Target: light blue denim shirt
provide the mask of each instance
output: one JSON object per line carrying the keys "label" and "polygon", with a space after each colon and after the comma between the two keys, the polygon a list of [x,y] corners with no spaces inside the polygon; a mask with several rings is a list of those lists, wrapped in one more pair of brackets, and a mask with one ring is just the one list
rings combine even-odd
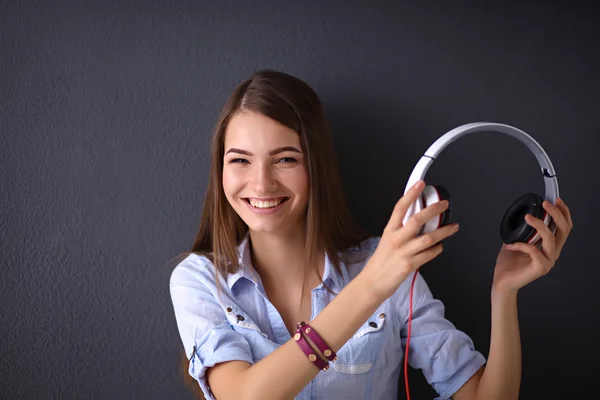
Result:
{"label": "light blue denim shirt", "polygon": [[[183,345],[190,361],[189,374],[198,381],[207,399],[215,399],[206,381],[206,369],[220,362],[242,360],[254,364],[291,339],[280,314],[267,298],[259,275],[251,266],[249,243],[247,236],[239,247],[240,270],[224,279],[219,274],[220,292],[216,288],[214,265],[205,257],[192,254],[178,264],[173,271],[170,280],[170,291],[177,323]],[[342,399],[397,399],[400,374],[402,369],[407,329],[409,294],[412,274],[364,323],[338,352],[338,358],[327,371],[318,373],[295,399],[299,400]],[[413,294],[413,316],[409,354],[409,364],[414,368],[421,369],[426,379],[439,395],[438,400],[447,400],[486,362],[484,356],[474,349],[472,340],[445,318],[443,304],[433,297],[424,279],[418,273]],[[341,254],[343,258],[340,275],[326,256],[323,279],[332,290],[339,292],[361,271],[378,244],[379,238],[373,237]],[[321,284],[312,290],[312,320],[334,297]]]}

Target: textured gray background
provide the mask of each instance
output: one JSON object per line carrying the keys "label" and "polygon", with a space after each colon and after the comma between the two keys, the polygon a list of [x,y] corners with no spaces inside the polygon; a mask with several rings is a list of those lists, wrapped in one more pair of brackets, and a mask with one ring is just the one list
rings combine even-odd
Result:
{"label": "textured gray background", "polygon": [[[519,296],[524,362],[522,399],[573,398],[580,390],[595,391],[597,383],[591,379],[600,359],[597,244],[599,219],[597,209],[600,88],[599,14],[593,7],[563,3],[489,6],[452,2],[410,4],[397,1],[359,2],[239,2],[175,1],[63,2],[1,1],[0,6],[0,224],[0,399],[190,399],[178,374],[180,344],[168,293],[169,259],[189,248],[197,229],[208,170],[208,141],[218,113],[233,87],[259,67],[278,68],[307,80],[320,94],[331,118],[350,203],[361,223],[377,234],[382,229],[418,157],[436,138],[456,126],[476,120],[509,123],[533,135],[549,153],[558,174],[561,193],[573,212],[576,227],[553,273],[525,288]],[[499,239],[499,221],[509,203],[525,191],[543,191],[542,180],[535,160],[520,143],[500,135],[467,136],[446,149],[428,175],[428,182],[444,184],[452,193],[461,233],[447,243],[445,254],[422,270],[434,293],[445,302],[449,319],[472,336],[478,349],[487,355],[490,329],[489,291]],[[418,371],[410,371],[413,398],[434,398]]]}

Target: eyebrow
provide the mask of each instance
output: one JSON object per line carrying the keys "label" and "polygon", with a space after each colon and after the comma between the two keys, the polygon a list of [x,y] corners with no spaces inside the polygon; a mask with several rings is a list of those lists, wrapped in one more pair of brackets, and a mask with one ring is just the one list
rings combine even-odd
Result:
{"label": "eyebrow", "polygon": [[[269,155],[274,155],[283,152],[287,151],[294,152],[302,154],[302,152],[296,148],[292,146],[285,146],[287,147],[283,147],[275,149],[269,152]],[[234,148],[230,148],[225,154],[226,155],[230,153],[237,153],[252,156],[252,153],[248,151],[241,149]]]}

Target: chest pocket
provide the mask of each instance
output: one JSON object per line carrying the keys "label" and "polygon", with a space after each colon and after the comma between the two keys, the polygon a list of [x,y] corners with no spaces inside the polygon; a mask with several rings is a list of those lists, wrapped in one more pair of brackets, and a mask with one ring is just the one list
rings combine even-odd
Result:
{"label": "chest pocket", "polygon": [[338,359],[331,365],[336,372],[343,374],[350,375],[364,374],[370,371],[382,347],[388,332],[386,328],[386,322],[385,301],[384,304],[373,314],[367,320],[347,342],[342,347],[337,353]]}
{"label": "chest pocket", "polygon": [[376,312],[372,314],[350,339],[343,345],[337,353],[337,359],[326,372],[321,372],[317,377],[317,391],[322,398],[341,399],[370,399],[370,388],[373,372],[373,366],[384,345],[386,339],[391,331],[391,324],[385,320],[389,319],[386,313],[385,301]]}

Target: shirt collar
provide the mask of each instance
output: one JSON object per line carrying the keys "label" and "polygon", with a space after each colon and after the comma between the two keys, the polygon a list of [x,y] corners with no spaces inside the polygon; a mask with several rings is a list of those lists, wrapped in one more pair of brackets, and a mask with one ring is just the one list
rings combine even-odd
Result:
{"label": "shirt collar", "polygon": [[237,272],[229,275],[227,279],[227,283],[230,290],[240,278],[245,278],[257,285],[262,283],[260,277],[251,264],[251,260],[249,236],[247,233],[242,242],[238,246],[238,262],[240,266]]}
{"label": "shirt collar", "polygon": [[[336,269],[328,254],[325,253],[323,280],[327,284],[332,282],[336,285],[338,290],[342,290],[345,286],[348,279],[348,274],[342,259],[340,262],[341,275]],[[321,283],[318,287],[322,287],[324,285]]]}
{"label": "shirt collar", "polygon": [[[252,267],[251,260],[249,234],[247,234],[238,246],[238,262],[240,267],[238,271],[228,276],[227,283],[230,290],[242,277],[252,282],[256,285],[263,285],[260,277],[256,270]],[[343,261],[340,262],[341,275],[336,269],[327,253],[326,252],[324,262],[324,268],[323,281],[328,285],[331,283],[335,284],[339,290],[343,289],[348,281],[348,274],[343,262]],[[321,283],[318,287],[319,289],[324,285]]]}

